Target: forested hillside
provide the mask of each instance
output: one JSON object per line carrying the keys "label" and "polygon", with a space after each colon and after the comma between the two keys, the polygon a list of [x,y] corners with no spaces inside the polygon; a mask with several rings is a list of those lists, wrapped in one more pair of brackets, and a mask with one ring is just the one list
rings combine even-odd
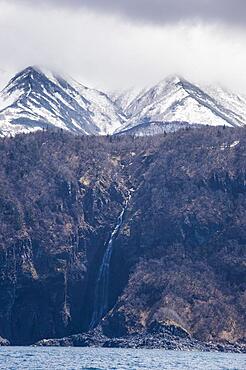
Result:
{"label": "forested hillside", "polygon": [[195,338],[207,341],[241,341],[245,338],[246,226],[246,132],[243,128],[204,127],[200,129],[187,129],[171,134],[149,137],[113,136],[98,137],[76,136],[63,132],[44,131],[0,140],[0,336],[7,339],[13,344],[31,344],[43,338],[56,338],[87,331],[91,320],[96,279],[108,240],[131,189],[132,195],[127,207],[119,233],[114,241],[109,280],[110,291],[108,312],[102,321],[103,332],[110,337],[118,337],[134,333],[141,333],[153,327],[153,323],[171,323],[182,328]]}

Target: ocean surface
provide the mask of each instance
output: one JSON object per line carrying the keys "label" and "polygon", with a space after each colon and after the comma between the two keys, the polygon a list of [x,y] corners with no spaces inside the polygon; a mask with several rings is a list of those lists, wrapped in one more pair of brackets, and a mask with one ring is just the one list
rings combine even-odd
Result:
{"label": "ocean surface", "polygon": [[157,350],[123,349],[81,348],[43,347],[0,347],[0,369],[9,369],[13,370],[20,369],[37,370],[42,369],[51,370],[55,369],[60,370],[84,369],[91,370],[148,370],[152,369],[163,370],[177,370],[181,369],[204,370],[215,370],[220,369],[227,370],[246,370],[246,355],[242,354],[221,353],[207,352],[209,353],[193,352],[184,352]]}

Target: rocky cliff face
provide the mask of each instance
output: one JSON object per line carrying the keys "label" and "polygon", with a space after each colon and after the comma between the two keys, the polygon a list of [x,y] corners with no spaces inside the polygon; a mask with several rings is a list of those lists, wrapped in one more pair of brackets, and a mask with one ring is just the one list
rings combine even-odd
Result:
{"label": "rocky cliff face", "polygon": [[1,165],[0,170],[0,336],[7,339],[13,344],[30,344],[44,338],[62,337],[88,330],[92,314],[96,279],[108,240],[130,189],[134,190],[113,248],[109,279],[109,311],[101,322],[103,333],[109,337],[117,337],[150,331],[158,323],[170,323],[200,340],[214,340],[241,341],[245,336],[245,249],[246,239],[245,228],[246,178],[245,157],[246,135],[244,129],[205,128],[197,130],[184,130],[174,134],[145,138],[119,137],[76,137],[63,133],[44,132],[0,140]]}
{"label": "rocky cliff face", "polygon": [[181,325],[198,339],[209,341],[218,339],[232,341],[245,337],[245,274],[245,244],[246,240],[245,225],[246,188],[245,177],[245,154],[244,133],[237,141],[230,137],[211,138],[205,143],[204,131],[194,133],[195,139],[192,145],[190,133],[184,133],[181,137],[165,141],[154,154],[148,155],[149,167],[144,174],[144,178],[133,198],[127,219],[115,246],[113,266],[117,266],[117,260],[124,260],[125,268],[130,274],[127,285],[112,311],[108,314],[103,323],[105,330],[111,335],[144,331],[154,321],[172,320]]}

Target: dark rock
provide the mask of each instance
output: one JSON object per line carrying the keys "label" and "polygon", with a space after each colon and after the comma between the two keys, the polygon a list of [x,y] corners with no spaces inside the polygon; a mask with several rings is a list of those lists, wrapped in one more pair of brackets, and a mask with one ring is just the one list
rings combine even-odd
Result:
{"label": "dark rock", "polygon": [[100,327],[87,333],[74,335],[66,338],[57,339],[43,340],[35,344],[35,346],[66,346],[89,347],[120,348],[139,348],[154,349],[177,350],[183,350],[187,351],[198,350],[204,352],[212,351],[242,353],[246,353],[246,346],[242,344],[240,345],[236,345],[228,343],[208,343],[199,341],[189,336],[176,336],[169,333],[159,332],[159,334],[151,334],[147,332],[140,334],[134,334],[126,336],[114,338],[109,338],[103,334],[101,329]]}
{"label": "dark rock", "polygon": [[0,346],[10,346],[10,342],[8,340],[1,337],[0,338]]}
{"label": "dark rock", "polygon": [[176,323],[171,321],[161,322],[159,322],[155,320],[150,325],[148,329],[149,332],[153,334],[167,334],[172,335],[178,337],[185,338],[190,337],[190,335],[186,330]]}

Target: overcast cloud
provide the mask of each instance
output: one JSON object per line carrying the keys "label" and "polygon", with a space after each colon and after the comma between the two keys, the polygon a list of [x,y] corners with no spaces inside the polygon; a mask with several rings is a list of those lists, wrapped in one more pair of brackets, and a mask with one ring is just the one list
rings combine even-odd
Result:
{"label": "overcast cloud", "polygon": [[6,1],[0,0],[0,70],[15,71],[28,65],[44,65],[70,74],[82,83],[105,89],[117,89],[154,83],[168,75],[178,73],[191,80],[211,83],[218,82],[234,89],[246,92],[246,0],[100,0],[46,0],[42,1],[30,0]]}
{"label": "overcast cloud", "polygon": [[241,23],[245,25],[246,23],[246,0],[44,0],[40,1],[30,0],[17,0],[16,3],[23,3],[34,4],[37,6],[42,6],[46,4],[57,7],[57,6],[76,7],[74,8],[82,7],[97,10],[101,12],[117,13],[128,18],[135,20],[149,21],[153,23],[160,23],[160,24],[180,21],[196,18],[207,21],[219,21],[237,24]]}

